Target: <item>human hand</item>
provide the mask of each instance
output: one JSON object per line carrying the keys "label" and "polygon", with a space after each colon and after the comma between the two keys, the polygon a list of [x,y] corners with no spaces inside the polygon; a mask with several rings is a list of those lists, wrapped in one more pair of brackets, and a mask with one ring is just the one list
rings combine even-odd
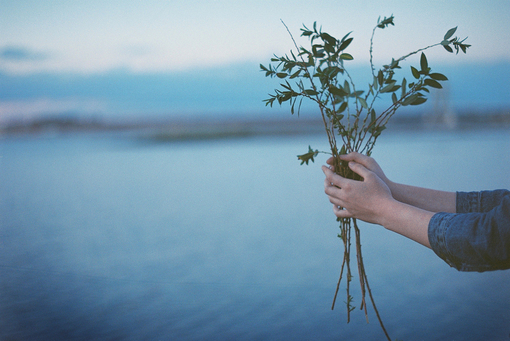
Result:
{"label": "human hand", "polygon": [[[385,182],[387,186],[391,188],[392,182],[387,178],[382,169],[379,165],[374,158],[361,154],[357,152],[352,152],[348,154],[340,155],[339,157],[342,161],[346,161],[348,162],[353,161],[364,166],[367,169],[375,173],[379,178]],[[334,172],[334,158],[332,157],[325,161],[333,168],[331,168]]]}
{"label": "human hand", "polygon": [[[389,188],[386,184],[375,172],[368,169],[363,164],[352,161],[349,164],[350,169],[361,176],[363,180],[359,181],[344,178],[334,173],[333,170],[325,166],[322,169],[326,176],[325,185],[325,191],[333,205],[333,209],[336,216],[340,218],[356,218],[371,223],[379,224],[383,225],[384,215],[388,206],[394,201]],[[382,171],[375,161],[371,158],[367,159],[358,157],[359,154],[352,157],[363,161],[368,164],[376,170],[379,169],[383,175]]]}

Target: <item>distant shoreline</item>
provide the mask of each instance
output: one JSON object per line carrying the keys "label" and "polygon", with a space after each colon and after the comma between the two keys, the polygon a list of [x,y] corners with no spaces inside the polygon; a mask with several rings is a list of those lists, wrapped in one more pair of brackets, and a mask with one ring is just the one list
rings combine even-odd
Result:
{"label": "distant shoreline", "polygon": [[[40,117],[27,121],[14,121],[3,124],[0,128],[0,137],[26,135],[65,134],[81,132],[102,132],[106,133],[123,132],[132,132],[144,138],[161,141],[234,138],[256,136],[263,136],[316,134],[324,132],[324,124],[320,118],[315,119],[292,117],[281,119],[228,118],[216,119],[209,118],[195,119],[160,119],[132,121],[107,121],[95,118],[79,118],[68,115],[64,116],[56,115],[52,116]],[[442,130],[460,130],[486,128],[510,128],[510,109],[488,112],[483,114],[467,112],[447,115],[396,115],[390,121],[388,128],[394,130],[421,130],[425,129]]]}

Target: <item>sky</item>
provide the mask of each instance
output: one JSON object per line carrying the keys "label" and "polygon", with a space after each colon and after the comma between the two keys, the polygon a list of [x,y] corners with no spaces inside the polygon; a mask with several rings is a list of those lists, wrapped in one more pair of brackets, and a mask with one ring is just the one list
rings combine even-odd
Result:
{"label": "sky", "polygon": [[57,0],[0,0],[0,118],[55,111],[115,112],[119,115],[130,112],[187,112],[210,110],[241,110],[241,103],[247,103],[246,110],[254,111],[269,90],[258,70],[258,63],[267,63],[273,54],[282,55],[294,47],[282,20],[300,44],[306,42],[299,37],[301,25],[312,26],[315,20],[326,31],[338,37],[350,32],[354,40],[348,50],[354,57],[353,65],[367,64],[370,35],[378,17],[395,15],[395,26],[377,32],[374,44],[374,61],[380,64],[408,52],[440,41],[448,29],[458,26],[457,35],[472,45],[467,55],[455,56],[439,48],[426,53],[430,61],[453,67],[462,66],[510,65],[510,0],[448,0],[415,1],[405,0],[368,1],[281,1],[249,0],[245,1],[209,0],[164,1],[102,0],[75,1]]}

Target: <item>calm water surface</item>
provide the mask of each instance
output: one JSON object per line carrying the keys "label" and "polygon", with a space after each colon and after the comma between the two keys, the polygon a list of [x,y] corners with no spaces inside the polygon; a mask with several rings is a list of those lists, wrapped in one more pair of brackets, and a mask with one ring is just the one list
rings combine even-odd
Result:
{"label": "calm water surface", "polygon": [[[321,155],[315,165],[301,167],[295,158],[309,147],[327,150],[322,136],[243,139],[155,144],[149,140],[109,136],[81,135],[50,138],[17,137],[0,139],[0,339],[9,340],[379,340],[384,338],[373,311],[369,311],[368,326],[362,312],[355,310],[348,325],[342,295],[334,312],[330,308],[341,262],[341,242],[336,238],[337,226],[329,203],[323,192],[323,175],[319,167],[327,158]],[[393,340],[510,340],[510,271],[483,273],[461,273],[448,266],[427,249],[375,225],[361,225],[366,269],[380,313]],[[380,139],[374,155],[393,181],[448,190],[472,190],[510,188],[510,131],[504,130],[472,132],[394,132]],[[355,302],[359,307],[359,291],[353,291]]]}

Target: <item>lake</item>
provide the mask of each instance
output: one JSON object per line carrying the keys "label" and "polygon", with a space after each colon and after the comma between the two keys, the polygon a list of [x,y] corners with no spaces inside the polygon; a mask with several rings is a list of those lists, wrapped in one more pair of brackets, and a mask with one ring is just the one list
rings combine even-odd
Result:
{"label": "lake", "polygon": [[[320,167],[328,157],[321,154],[311,166],[300,166],[296,156],[311,147],[327,151],[326,139],[319,135],[226,139],[159,143],[137,135],[78,134],[49,137],[18,136],[0,139],[0,340],[384,340],[384,336],[371,306],[367,325],[363,312],[356,309],[346,324],[345,286],[343,282],[335,311],[330,309],[342,259],[342,243],[336,236],[338,227],[323,188],[324,177]],[[361,223],[360,228],[366,270],[378,309],[392,340],[510,340],[510,271],[465,274],[449,267],[430,250],[378,226]],[[390,179],[408,184],[455,191],[510,188],[510,130],[466,131],[390,131],[379,139],[374,155]],[[351,284],[354,303],[359,308],[360,295],[356,276]]]}

